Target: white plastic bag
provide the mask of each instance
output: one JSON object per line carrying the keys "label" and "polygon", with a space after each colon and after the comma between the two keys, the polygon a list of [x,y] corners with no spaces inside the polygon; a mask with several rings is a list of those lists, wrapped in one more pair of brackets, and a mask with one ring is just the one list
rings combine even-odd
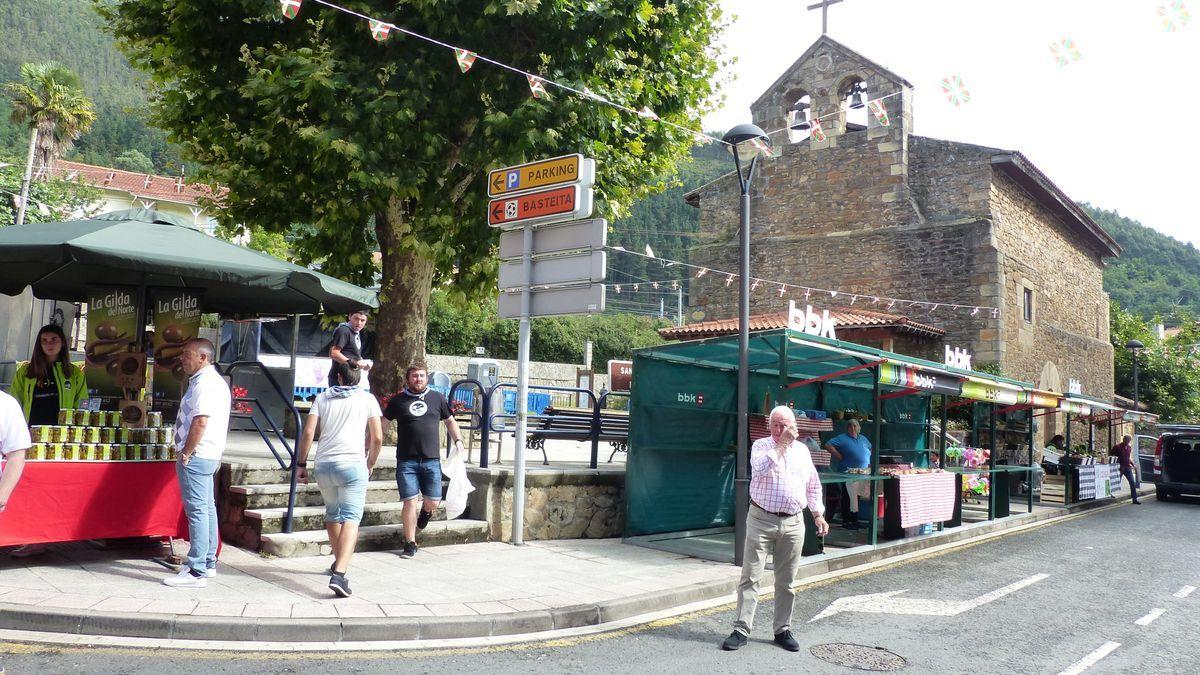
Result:
{"label": "white plastic bag", "polygon": [[452,450],[450,454],[442,463],[442,469],[443,475],[449,478],[449,484],[443,501],[445,509],[445,516],[448,521],[459,517],[466,510],[468,494],[475,490],[468,478],[464,460],[457,448]]}

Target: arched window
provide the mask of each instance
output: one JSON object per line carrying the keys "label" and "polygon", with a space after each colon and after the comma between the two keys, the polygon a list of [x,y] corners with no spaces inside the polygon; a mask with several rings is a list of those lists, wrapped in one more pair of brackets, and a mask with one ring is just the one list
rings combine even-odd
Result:
{"label": "arched window", "polygon": [[839,88],[839,93],[841,100],[841,107],[845,114],[846,133],[867,129],[869,113],[866,104],[869,99],[866,83],[860,78],[852,77],[846,79]]}
{"label": "arched window", "polygon": [[812,109],[810,95],[804,92],[797,92],[793,103],[787,115],[788,143],[799,143],[809,138]]}

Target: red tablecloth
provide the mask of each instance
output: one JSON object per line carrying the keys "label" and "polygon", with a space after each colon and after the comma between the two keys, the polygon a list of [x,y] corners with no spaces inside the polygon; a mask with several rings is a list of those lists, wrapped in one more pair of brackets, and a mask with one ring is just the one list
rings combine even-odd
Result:
{"label": "red tablecloth", "polygon": [[955,474],[954,473],[909,474],[896,476],[899,486],[901,521],[900,526],[906,528],[928,523],[942,522],[951,519],[954,511],[955,496]]}
{"label": "red tablecloth", "polygon": [[171,536],[186,539],[188,531],[173,461],[157,462],[106,462],[28,461],[25,465],[21,479],[0,516],[0,546],[140,536]]}

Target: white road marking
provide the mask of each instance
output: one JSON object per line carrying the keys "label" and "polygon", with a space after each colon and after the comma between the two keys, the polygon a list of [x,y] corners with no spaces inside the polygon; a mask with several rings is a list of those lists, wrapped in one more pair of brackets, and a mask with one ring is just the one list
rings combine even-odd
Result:
{"label": "white road marking", "polygon": [[1161,616],[1167,610],[1160,608],[1154,608],[1145,616],[1135,621],[1135,625],[1143,626],[1147,626]]}
{"label": "white road marking", "polygon": [[869,594],[842,597],[837,599],[824,610],[812,618],[810,622],[845,612],[938,616],[954,616],[996,600],[1049,577],[1045,573],[1032,576],[988,593],[970,599],[959,601],[897,597],[908,589]]}
{"label": "white road marking", "polygon": [[1185,598],[1197,589],[1195,586],[1185,585],[1180,590],[1173,594],[1173,597],[1180,598]]}
{"label": "white road marking", "polygon": [[1120,647],[1120,643],[1108,641],[1092,652],[1074,664],[1066,670],[1062,671],[1059,675],[1078,675],[1097,663],[1115,650]]}

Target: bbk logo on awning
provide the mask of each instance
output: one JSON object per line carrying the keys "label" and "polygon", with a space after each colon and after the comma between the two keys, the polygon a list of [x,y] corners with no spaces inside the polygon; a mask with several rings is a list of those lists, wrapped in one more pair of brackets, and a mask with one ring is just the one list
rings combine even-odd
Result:
{"label": "bbk logo on awning", "polygon": [[701,393],[691,394],[693,393],[677,393],[677,402],[684,403],[692,403],[698,405],[704,405],[704,395]]}

